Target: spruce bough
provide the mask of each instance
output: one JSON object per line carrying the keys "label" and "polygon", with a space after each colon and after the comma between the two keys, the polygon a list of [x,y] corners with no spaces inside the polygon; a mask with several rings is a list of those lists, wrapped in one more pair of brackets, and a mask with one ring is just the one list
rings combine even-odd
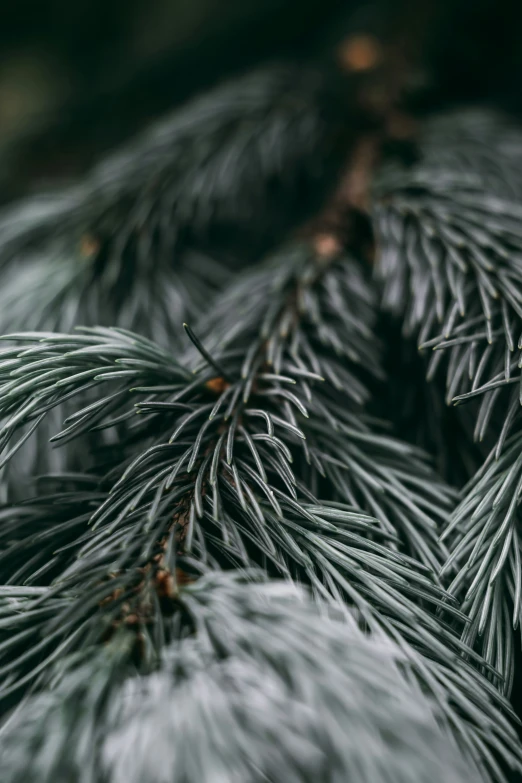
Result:
{"label": "spruce bough", "polygon": [[[0,269],[6,280],[0,349],[0,438],[3,504],[0,508],[0,770],[3,781],[118,783],[309,781],[469,781],[500,782],[522,769],[522,750],[510,701],[517,660],[514,639],[521,611],[519,502],[522,495],[519,396],[521,182],[514,169],[522,149],[519,133],[507,120],[487,113],[431,117],[397,146],[397,126],[409,128],[396,87],[372,103],[372,82],[397,85],[385,66],[362,79],[295,67],[257,72],[193,102],[49,203],[35,199],[9,210],[0,221]],[[481,442],[474,459],[458,467],[468,484],[456,487],[455,475],[439,476],[426,450],[439,440],[425,436],[438,422],[420,421],[417,443],[401,437],[401,417],[382,409],[386,385],[401,384],[400,372],[385,374],[387,343],[379,334],[383,311],[402,323],[403,341],[420,345],[432,394],[472,408],[458,423],[464,438]],[[258,259],[260,227],[272,232],[278,246]],[[316,195],[298,216],[299,193],[305,185]],[[452,474],[450,447],[443,462]]]}

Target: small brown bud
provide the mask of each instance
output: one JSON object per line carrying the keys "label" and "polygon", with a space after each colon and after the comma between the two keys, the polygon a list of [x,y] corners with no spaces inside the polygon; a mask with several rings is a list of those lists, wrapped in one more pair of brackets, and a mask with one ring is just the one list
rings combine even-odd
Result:
{"label": "small brown bud", "polygon": [[380,44],[374,37],[369,35],[360,34],[351,36],[342,43],[338,51],[338,57],[340,65],[346,70],[358,72],[370,70],[376,67],[382,61],[382,53]]}
{"label": "small brown bud", "polygon": [[222,377],[216,377],[206,382],[205,387],[210,391],[217,394],[221,394],[223,392],[229,387],[229,383]]}
{"label": "small brown bud", "polygon": [[315,249],[318,255],[325,258],[330,258],[336,256],[341,252],[342,248],[338,238],[331,234],[320,234],[316,236],[314,241]]}
{"label": "small brown bud", "polygon": [[98,239],[92,235],[86,234],[81,238],[80,245],[80,251],[82,255],[86,258],[91,258],[99,252],[100,248],[100,243]]}

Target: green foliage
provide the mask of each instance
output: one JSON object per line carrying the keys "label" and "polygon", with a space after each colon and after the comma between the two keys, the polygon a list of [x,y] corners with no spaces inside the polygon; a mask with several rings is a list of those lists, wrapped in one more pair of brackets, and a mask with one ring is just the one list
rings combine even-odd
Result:
{"label": "green foliage", "polygon": [[130,662],[129,632],[121,631],[102,652],[88,648],[60,663],[52,675],[49,690],[24,702],[4,730],[0,771],[4,780],[44,783],[68,779],[114,783],[183,781],[220,779],[239,782],[283,779],[290,781],[340,781],[354,778],[373,783],[388,780],[464,783],[476,779],[470,760],[459,756],[446,734],[437,726],[438,704],[429,700],[401,672],[406,659],[402,650],[383,635],[364,636],[346,611],[319,612],[299,590],[284,583],[247,582],[232,573],[202,576],[195,585],[181,588],[176,603],[195,633],[163,647],[152,671],[136,671]]}
{"label": "green foliage", "polygon": [[[437,568],[445,554],[438,554],[435,519],[444,520],[451,506],[452,492],[432,475],[419,450],[370,429],[360,406],[368,395],[364,385],[365,374],[381,374],[371,328],[374,316],[371,293],[352,259],[340,259],[315,279],[314,255],[302,245],[283,252],[233,286],[206,318],[212,364],[205,359],[195,379],[165,353],[140,338],[96,330],[95,336],[51,336],[21,352],[18,347],[4,349],[0,373],[1,388],[0,413],[8,417],[2,428],[2,443],[6,446],[22,425],[36,422],[46,410],[102,381],[116,381],[108,396],[72,414],[65,429],[53,437],[63,442],[96,425],[101,426],[109,413],[119,410],[119,421],[137,411],[153,420],[143,433],[156,433],[149,450],[131,464],[113,493],[113,501],[121,504],[136,473],[140,482],[133,491],[146,502],[156,493],[155,507],[161,504],[162,493],[194,471],[198,489],[191,505],[194,517],[201,516],[203,485],[212,487],[214,518],[220,517],[222,483],[243,508],[250,505],[248,487],[252,480],[279,515],[278,492],[296,500],[299,491],[315,496],[328,481],[334,498],[362,508],[377,516],[386,533],[402,537],[411,552],[432,568]],[[136,386],[147,399],[132,402],[127,414],[122,411],[122,394]],[[216,394],[209,388],[218,371],[227,388]],[[343,308],[347,298],[354,303],[351,312]],[[197,355],[186,360],[200,366]]]}
{"label": "green foliage", "polygon": [[226,270],[211,260],[186,249],[211,238],[214,254],[220,241],[229,255],[239,232],[246,230],[250,248],[266,231],[276,232],[287,227],[293,204],[303,200],[303,190],[319,190],[331,161],[336,159],[331,142],[338,137],[343,111],[335,89],[316,71],[274,65],[221,86],[156,124],[139,138],[94,167],[82,181],[6,209],[0,219],[0,266],[3,270],[0,323],[2,332],[13,329],[68,330],[79,324],[128,327],[171,347],[183,320],[199,311],[226,278]]}
{"label": "green foliage", "polygon": [[[2,432],[7,461],[24,438],[11,445],[21,426],[37,426],[49,410],[98,386],[95,404],[79,405],[55,440],[65,441],[111,426],[120,442],[107,458],[114,466],[99,477],[109,492],[102,500],[94,487],[95,511],[85,520],[86,498],[78,509],[69,508],[69,494],[59,517],[69,514],[68,530],[76,537],[57,552],[52,562],[58,573],[47,598],[37,598],[39,623],[31,619],[32,641],[23,614],[16,619],[18,633],[5,645],[4,660],[12,677],[4,696],[26,687],[34,673],[16,671],[17,645],[24,641],[25,659],[46,655],[34,676],[53,663],[55,646],[73,652],[102,641],[127,604],[138,617],[144,604],[156,619],[147,632],[147,649],[159,649],[164,623],[156,589],[157,557],[170,574],[195,560],[212,568],[261,565],[267,573],[309,583],[317,600],[350,602],[364,625],[392,637],[402,647],[410,677],[437,702],[440,714],[469,756],[497,774],[498,765],[486,744],[515,764],[515,736],[500,714],[501,697],[466,659],[485,667],[447,626],[450,619],[458,626],[463,617],[433,576],[445,553],[438,553],[433,514],[448,515],[453,492],[434,477],[419,450],[368,427],[362,407],[367,393],[357,374],[379,375],[378,355],[372,342],[372,297],[353,259],[342,257],[323,265],[306,246],[296,246],[249,273],[220,298],[215,312],[208,315],[208,350],[189,329],[194,345],[180,362],[149,341],[121,330],[87,329],[77,335],[23,334],[10,337],[18,344],[4,349],[0,366],[0,411],[6,418]],[[27,512],[28,521],[13,541],[12,525],[6,526],[4,582],[11,585],[17,552],[30,554],[33,525],[47,527],[40,514],[54,515],[62,502],[53,494],[46,513],[41,501],[6,509],[6,519]],[[39,542],[23,573],[25,584],[38,584],[49,555]],[[354,299],[354,309],[346,315],[341,303]],[[332,499],[322,503],[315,498],[320,491]],[[249,308],[241,308],[250,291]],[[444,623],[435,613],[444,610]]]}
{"label": "green foliage", "polygon": [[[344,109],[336,88],[318,71],[281,65],[265,68],[221,86],[156,124],[124,149],[98,164],[82,181],[6,209],[0,217],[0,335],[13,330],[69,331],[78,325],[128,328],[172,349],[177,348],[183,320],[196,320],[212,298],[228,281],[238,253],[256,255],[270,233],[274,242],[283,230],[316,200],[331,176]],[[48,442],[54,428],[44,426],[32,452],[16,462],[6,477],[5,498],[24,496],[28,489],[22,479],[49,470]],[[53,471],[85,468],[82,456],[68,450],[52,454]],[[212,257],[203,249],[210,244]],[[55,416],[54,432],[60,422]],[[14,472],[16,483],[8,478]]]}
{"label": "green foliage", "polygon": [[[520,209],[520,135],[501,119],[467,114],[430,120],[415,165],[386,164],[372,196],[379,254],[376,286],[367,271],[369,225],[354,207],[350,181],[340,188],[344,211],[321,220],[252,267],[260,234],[279,239],[283,223],[297,219],[298,193],[328,180],[330,161],[336,160],[340,113],[322,77],[292,69],[267,69],[199,99],[97,168],[83,182],[45,202],[36,200],[9,213],[0,225],[0,268],[5,277],[0,352],[0,460],[6,501],[0,509],[0,770],[7,782],[77,780],[85,783],[239,781],[506,781],[509,768],[522,773],[522,752],[509,703],[515,660],[512,627],[519,625],[522,585],[518,515],[522,489],[519,394],[503,410],[500,401],[520,383],[514,342],[522,313]],[[386,347],[376,338],[381,301],[423,348],[436,348],[426,372],[436,381],[423,398],[440,412],[442,380],[447,401],[472,402],[448,439],[438,419],[415,424],[423,409],[412,414],[412,440],[440,449],[439,463],[453,484],[470,479],[461,496],[437,473],[422,447],[393,435],[397,413],[375,418],[376,403],[399,376],[398,366],[386,377]],[[246,236],[250,248],[237,275],[228,263]],[[472,448],[469,420],[490,456]],[[194,246],[215,247],[216,262],[195,253]]]}
{"label": "green foliage", "polygon": [[510,693],[514,675],[515,644],[514,631],[519,627],[521,589],[519,508],[522,492],[520,421],[520,343],[522,304],[521,250],[522,182],[520,175],[522,136],[518,130],[499,117],[486,114],[464,113],[436,119],[428,123],[418,164],[410,170],[384,172],[377,190],[376,221],[381,249],[378,274],[383,281],[383,304],[396,313],[404,312],[404,330],[415,333],[422,350],[434,349],[426,371],[430,380],[441,365],[445,370],[447,403],[475,403],[475,440],[484,441],[490,452],[482,467],[470,475],[460,503],[446,528],[443,539],[451,550],[442,572],[470,622],[463,632],[463,640],[480,650],[488,661],[504,675],[506,692]]}

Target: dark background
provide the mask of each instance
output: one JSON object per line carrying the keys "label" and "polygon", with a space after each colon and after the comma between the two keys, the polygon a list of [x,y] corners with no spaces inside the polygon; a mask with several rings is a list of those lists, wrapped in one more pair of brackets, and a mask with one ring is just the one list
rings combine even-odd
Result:
{"label": "dark background", "polygon": [[82,169],[102,149],[115,144],[192,93],[210,86],[213,82],[267,58],[306,56],[316,45],[332,18],[342,15],[348,4],[339,0],[219,0],[74,0],[37,0],[17,4],[6,2],[0,25],[0,197],[2,201],[44,178],[71,174]]}
{"label": "dark background", "polygon": [[[82,174],[97,157],[191,95],[228,76],[267,60],[285,58],[302,59],[327,58],[341,39],[361,30],[385,37],[400,32],[406,44],[416,49],[419,59],[417,107],[426,112],[444,105],[480,101],[522,115],[522,0],[284,0],[73,0],[1,0],[0,21],[0,204]],[[521,714],[521,685],[517,682],[513,701]],[[429,23],[419,27],[419,18],[426,14]]]}
{"label": "dark background", "polygon": [[[248,0],[34,0],[3,0],[0,15],[0,203],[55,181],[80,174],[103,150],[110,148],[188,96],[218,80],[266,59],[317,57],[332,49],[334,43],[355,30],[368,30],[377,34],[398,29],[416,45],[422,59],[424,100],[429,107],[444,101],[487,100],[519,111],[522,78],[522,0]],[[418,18],[425,13],[430,20],[419,35]]]}

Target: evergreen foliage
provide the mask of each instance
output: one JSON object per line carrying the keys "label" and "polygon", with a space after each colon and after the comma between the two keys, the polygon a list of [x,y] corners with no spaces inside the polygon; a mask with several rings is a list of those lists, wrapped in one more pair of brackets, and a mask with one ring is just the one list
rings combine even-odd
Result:
{"label": "evergreen foliage", "polygon": [[413,65],[371,39],[352,38],[342,51],[343,67],[366,73],[341,75],[328,66],[273,66],[240,78],[192,102],[92,170],[86,179],[60,192],[9,207],[0,219],[0,482],[0,779],[9,783],[176,783],[313,781],[503,783],[522,773],[522,750],[512,701],[518,663],[516,635],[521,618],[522,382],[522,135],[515,121],[490,109],[452,110],[416,117],[408,99]]}
{"label": "evergreen foliage", "polygon": [[476,401],[475,424],[468,436],[488,445],[483,465],[470,478],[461,500],[442,536],[451,551],[441,573],[471,621],[463,632],[463,640],[477,646],[505,678],[505,691],[510,692],[514,671],[514,631],[519,627],[521,583],[518,509],[522,490],[520,423],[520,361],[521,277],[520,196],[522,183],[518,165],[522,148],[522,135],[503,118],[473,112],[437,118],[428,124],[418,164],[408,171],[395,169],[383,173],[378,189],[376,216],[381,253],[377,273],[384,280],[383,305],[404,317],[404,331],[414,334],[424,354],[432,350],[427,366],[428,379],[444,371],[446,403]]}
{"label": "evergreen foliage", "polygon": [[[196,584],[179,589],[178,605],[184,615],[182,624],[192,629],[192,634],[155,652],[155,667],[149,674],[138,674],[129,659],[135,639],[121,628],[101,652],[88,648],[62,661],[53,675],[53,690],[30,698],[15,715],[4,736],[6,751],[0,763],[4,778],[15,781],[96,780],[157,782],[220,779],[229,781],[300,780],[342,781],[352,776],[365,781],[389,778],[411,782],[442,779],[455,783],[476,779],[436,724],[432,706],[416,686],[402,678],[403,652],[386,637],[364,637],[348,613],[336,611],[331,615],[318,613],[298,590],[284,583],[246,582],[231,573],[202,575]],[[365,752],[369,744],[376,750],[374,756]]]}

